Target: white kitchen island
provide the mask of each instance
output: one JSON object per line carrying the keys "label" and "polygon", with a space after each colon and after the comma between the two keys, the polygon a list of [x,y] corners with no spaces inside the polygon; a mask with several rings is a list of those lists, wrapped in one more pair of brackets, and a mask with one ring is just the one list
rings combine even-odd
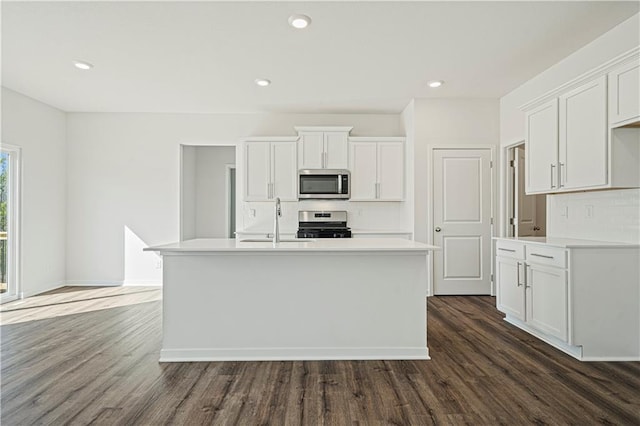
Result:
{"label": "white kitchen island", "polygon": [[163,339],[160,361],[285,360],[388,359],[428,359],[426,318],[427,272],[427,255],[436,247],[402,239],[321,239],[304,242],[243,242],[233,239],[197,239],[144,249],[159,252],[163,257]]}

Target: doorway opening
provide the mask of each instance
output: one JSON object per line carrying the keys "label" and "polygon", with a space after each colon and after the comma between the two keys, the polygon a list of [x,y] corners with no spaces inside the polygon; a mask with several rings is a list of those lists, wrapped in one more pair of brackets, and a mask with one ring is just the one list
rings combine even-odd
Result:
{"label": "doorway opening", "polygon": [[546,236],[546,195],[542,194],[527,195],[525,192],[526,166],[526,154],[524,142],[518,144],[508,148],[508,154],[507,205],[508,218],[507,229],[507,236],[513,237],[536,236]]}
{"label": "doorway opening", "polygon": [[19,267],[20,225],[19,221],[20,215],[20,168],[21,164],[20,155],[20,148],[3,144],[0,155],[0,304],[20,298],[20,271]]}
{"label": "doorway opening", "polygon": [[226,201],[226,218],[227,238],[235,238],[236,224],[236,166],[233,164],[226,164],[226,186],[227,190]]}
{"label": "doorway opening", "polygon": [[[209,146],[181,145],[180,223],[180,240],[186,240],[200,238],[235,238],[228,235],[235,235],[235,174],[236,146]],[[233,184],[233,190],[229,189]]]}

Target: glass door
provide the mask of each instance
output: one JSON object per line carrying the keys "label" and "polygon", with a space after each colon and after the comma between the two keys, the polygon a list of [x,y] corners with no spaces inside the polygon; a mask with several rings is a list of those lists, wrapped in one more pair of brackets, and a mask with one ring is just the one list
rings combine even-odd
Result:
{"label": "glass door", "polygon": [[18,242],[18,214],[19,192],[19,148],[3,145],[0,154],[0,303],[6,302],[17,299],[19,295]]}

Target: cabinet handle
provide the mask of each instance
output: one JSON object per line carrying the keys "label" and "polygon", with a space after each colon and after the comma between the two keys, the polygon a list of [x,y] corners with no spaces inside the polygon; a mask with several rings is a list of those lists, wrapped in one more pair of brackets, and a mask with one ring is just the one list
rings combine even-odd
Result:
{"label": "cabinet handle", "polygon": [[501,251],[511,252],[515,253],[517,251],[513,249],[499,248],[497,249]]}
{"label": "cabinet handle", "polygon": [[522,286],[522,284],[520,280],[520,265],[522,264],[521,262],[517,262],[517,287]]}
{"label": "cabinet handle", "polygon": [[273,181],[271,184],[271,198],[275,198],[275,184]]}
{"label": "cabinet handle", "polygon": [[565,165],[564,163],[560,162],[559,165],[559,187],[561,188],[565,186],[564,183],[566,180],[567,179],[563,179],[563,169],[564,169],[566,174],[566,170],[564,167]]}
{"label": "cabinet handle", "polygon": [[327,152],[324,152],[324,168],[327,168],[328,166],[328,157]]}
{"label": "cabinet handle", "polygon": [[549,259],[553,259],[554,257],[552,256],[544,255],[533,253],[531,253],[531,256],[533,256]]}
{"label": "cabinet handle", "polygon": [[528,286],[527,270],[527,266],[528,266],[526,262],[523,262],[524,276],[524,287],[526,288],[524,289],[532,287],[529,285]]}
{"label": "cabinet handle", "polygon": [[551,178],[551,188],[556,188],[556,186],[554,184],[554,171],[556,166],[555,164],[551,164],[550,166]]}

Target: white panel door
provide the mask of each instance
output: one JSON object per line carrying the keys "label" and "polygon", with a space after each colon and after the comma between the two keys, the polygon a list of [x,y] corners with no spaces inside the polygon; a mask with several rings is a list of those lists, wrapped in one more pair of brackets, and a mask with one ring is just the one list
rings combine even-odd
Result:
{"label": "white panel door", "polygon": [[245,185],[244,198],[245,201],[260,201],[269,200],[271,191],[270,158],[270,144],[265,142],[245,142],[244,159],[245,168],[244,177],[244,187]]}
{"label": "white panel door", "polygon": [[606,102],[606,77],[603,76],[560,97],[559,103],[559,188],[568,189],[575,189],[605,185],[607,181],[607,148],[608,126]]}
{"label": "white panel door", "polygon": [[272,198],[280,197],[282,201],[297,201],[297,169],[296,146],[296,142],[273,142],[271,145],[271,168]]}
{"label": "white panel door", "polygon": [[377,161],[378,199],[384,201],[399,201],[404,199],[404,143],[394,142],[378,142]]}
{"label": "white panel door", "polygon": [[325,168],[334,169],[347,169],[349,164],[348,159],[348,132],[325,132],[324,134]]}
{"label": "white panel door", "polygon": [[515,217],[517,226],[515,233],[516,236],[532,236],[536,235],[536,215],[537,211],[536,204],[537,197],[542,197],[542,195],[527,195],[525,192],[525,150],[522,148],[516,148],[514,164],[515,170],[515,184],[517,189],[515,192],[515,207],[516,205]]}
{"label": "white panel door", "polygon": [[349,156],[351,176],[351,201],[370,201],[376,199],[377,191],[377,144],[374,142],[349,142],[350,152]]}
{"label": "white panel door", "polygon": [[527,182],[526,193],[533,193],[550,192],[557,188],[558,182],[558,99],[553,99],[526,114],[526,134]]}
{"label": "white panel door", "polygon": [[442,295],[449,294],[491,294],[491,199],[491,151],[487,149],[439,149],[434,151],[433,164],[434,210],[434,244],[443,249],[434,252],[434,293]]}
{"label": "white panel door", "polygon": [[303,169],[318,169],[323,168],[324,150],[324,136],[323,132],[300,132],[300,139],[298,151],[298,168]]}

